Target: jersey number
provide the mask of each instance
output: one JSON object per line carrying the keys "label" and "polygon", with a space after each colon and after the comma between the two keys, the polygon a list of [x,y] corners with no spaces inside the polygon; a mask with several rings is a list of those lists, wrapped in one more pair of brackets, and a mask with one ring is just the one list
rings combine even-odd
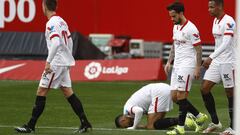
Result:
{"label": "jersey number", "polygon": [[67,37],[68,39],[67,35],[67,31],[62,31],[62,36],[64,39],[65,45],[67,45]]}

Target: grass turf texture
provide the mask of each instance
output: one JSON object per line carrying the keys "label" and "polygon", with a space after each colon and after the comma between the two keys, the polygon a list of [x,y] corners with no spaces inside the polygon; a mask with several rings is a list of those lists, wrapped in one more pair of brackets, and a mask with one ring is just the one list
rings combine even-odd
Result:
{"label": "grass turf texture", "polygon": [[[74,90],[82,102],[86,113],[94,128],[92,132],[86,133],[86,135],[137,135],[144,135],[149,134],[154,135],[165,134],[166,131],[149,131],[145,130],[131,131],[121,130],[115,129],[114,120],[116,115],[122,113],[122,109],[125,102],[130,97],[132,93],[140,88],[144,85],[151,82],[76,82],[72,84]],[[14,126],[21,126],[29,120],[32,108],[35,101],[35,94],[38,86],[38,82],[32,81],[0,81],[0,135],[6,135],[17,134],[13,129]],[[72,110],[70,106],[63,96],[61,91],[57,90],[51,90],[47,98],[47,103],[44,111],[37,124],[37,128],[35,134],[44,135],[69,135],[73,134],[74,128],[78,128],[79,124],[79,120]],[[216,85],[213,90],[217,109],[220,120],[226,129],[228,125],[228,116],[227,100],[222,85]],[[207,112],[203,104],[199,89],[200,87],[200,82],[194,82],[189,98],[192,103],[202,112],[206,113]],[[175,104],[173,111],[169,112],[167,116],[178,116],[178,108]],[[195,134],[197,133],[189,132],[185,134]],[[146,120],[142,120],[142,124],[146,122]],[[57,128],[59,127],[65,127],[63,128]]]}

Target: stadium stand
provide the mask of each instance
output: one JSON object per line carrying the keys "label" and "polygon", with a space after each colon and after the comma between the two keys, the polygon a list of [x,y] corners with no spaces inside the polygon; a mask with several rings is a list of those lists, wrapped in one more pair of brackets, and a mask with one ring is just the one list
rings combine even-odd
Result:
{"label": "stadium stand", "polygon": [[[38,32],[0,32],[0,43],[1,41],[0,50],[0,58],[3,59],[45,59],[47,55],[47,53],[46,42],[44,33]],[[73,40],[74,44],[73,49],[73,56],[77,59],[104,59],[106,55],[102,52],[91,42],[81,34],[77,32],[73,32],[72,35]]]}

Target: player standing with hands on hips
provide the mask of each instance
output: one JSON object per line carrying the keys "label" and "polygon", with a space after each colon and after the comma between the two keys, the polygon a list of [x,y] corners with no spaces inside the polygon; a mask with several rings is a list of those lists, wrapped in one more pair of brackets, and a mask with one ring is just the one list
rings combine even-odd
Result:
{"label": "player standing with hands on hips", "polygon": [[173,31],[173,44],[171,48],[169,58],[165,68],[166,75],[170,72],[171,63],[172,63],[174,59],[174,62],[172,73],[171,80],[172,93],[171,91],[173,101],[174,101],[179,105],[179,109],[178,124],[174,130],[166,132],[168,135],[185,134],[184,125],[187,113],[188,112],[192,113],[196,118],[197,125],[198,127],[194,130],[198,133],[201,129],[203,124],[207,119],[207,115],[199,112],[190,102],[187,98],[188,96],[188,92],[190,91],[193,79],[199,79],[200,75],[200,70],[202,59],[202,49],[200,44],[201,42],[198,29],[196,27],[193,23],[185,18],[184,13],[184,5],[179,2],[175,2],[170,5],[167,8],[170,17],[174,24]]}
{"label": "player standing with hands on hips", "polygon": [[86,116],[84,112],[83,106],[78,98],[73,92],[71,84],[70,71],[70,67],[75,65],[75,61],[72,55],[73,42],[71,36],[67,23],[59,16],[56,15],[57,0],[42,0],[42,6],[44,15],[49,19],[46,25],[46,30],[45,34],[47,42],[48,52],[48,56],[46,62],[45,69],[42,75],[37,92],[36,101],[35,99],[35,104],[32,111],[32,116],[28,123],[20,127],[16,127],[15,130],[20,133],[30,133],[35,131],[35,126],[39,117],[40,117],[44,109],[46,102],[46,97],[51,88],[60,88],[63,93],[65,97],[68,101],[76,114],[79,117],[81,124],[80,128],[76,132],[82,133],[87,132],[88,129],[93,127],[88,121]]}
{"label": "player standing with hands on hips", "polygon": [[216,111],[215,103],[213,95],[211,94],[211,90],[215,84],[220,82],[222,80],[225,90],[226,95],[228,100],[228,104],[230,120],[230,126],[221,135],[230,135],[234,134],[233,125],[233,105],[234,97],[233,93],[234,85],[234,65],[235,61],[234,54],[234,45],[235,47],[234,39],[234,35],[236,24],[233,18],[224,12],[224,0],[209,0],[208,7],[209,12],[211,16],[215,17],[213,24],[212,31],[215,41],[215,49],[213,53],[204,61],[203,65],[207,70],[204,77],[201,89],[202,97],[206,107],[211,117],[212,121],[213,122],[209,124],[208,128],[203,131],[203,133],[211,133],[217,129],[221,129],[222,125],[219,120]]}

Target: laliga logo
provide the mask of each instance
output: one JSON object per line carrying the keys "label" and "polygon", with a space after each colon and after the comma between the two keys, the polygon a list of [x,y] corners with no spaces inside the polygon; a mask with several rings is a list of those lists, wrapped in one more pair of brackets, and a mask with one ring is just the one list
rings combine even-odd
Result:
{"label": "laliga logo", "polygon": [[[15,19],[16,15],[17,13],[17,15],[20,20],[21,21],[25,23],[31,22],[34,18],[36,13],[36,7],[34,1],[35,0],[18,0],[17,6],[16,4],[16,0],[0,0],[0,28],[4,28],[5,24],[5,22],[11,22]],[[29,5],[29,16],[27,17],[24,16],[24,5],[26,1]],[[9,5],[9,16],[5,16],[5,5],[6,1]]]}
{"label": "laliga logo", "polygon": [[101,73],[104,74],[113,74],[120,75],[128,73],[128,67],[121,67],[117,66],[113,67],[102,67],[100,63],[96,62],[92,62],[86,66],[85,69],[84,74],[86,78],[90,79],[94,79],[99,77]]}
{"label": "laliga logo", "polygon": [[102,68],[100,63],[92,62],[90,64],[85,67],[85,69],[84,73],[85,77],[89,78],[87,79],[92,79],[96,78],[100,75]]}

